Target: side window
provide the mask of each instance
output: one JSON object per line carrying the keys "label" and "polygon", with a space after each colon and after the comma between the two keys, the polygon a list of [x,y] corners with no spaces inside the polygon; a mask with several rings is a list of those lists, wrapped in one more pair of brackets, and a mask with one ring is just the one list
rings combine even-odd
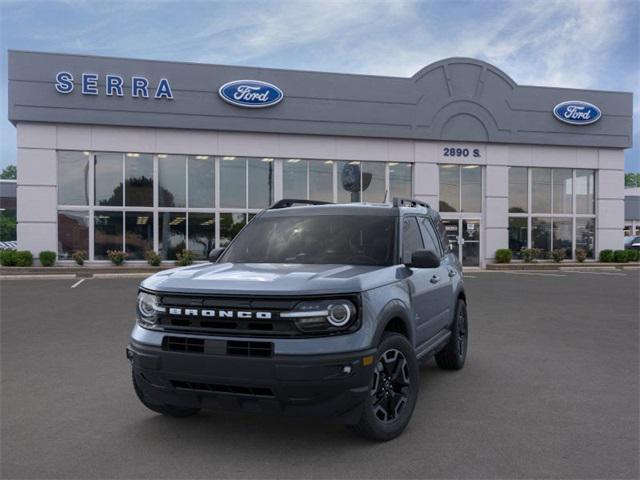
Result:
{"label": "side window", "polygon": [[420,223],[421,229],[423,236],[425,245],[425,249],[430,250],[440,256],[443,254],[441,245],[440,241],[437,236],[429,219],[425,217],[420,217]]}
{"label": "side window", "polygon": [[415,250],[423,249],[424,245],[416,217],[403,217],[402,242],[402,261],[407,262],[411,261],[412,255]]}

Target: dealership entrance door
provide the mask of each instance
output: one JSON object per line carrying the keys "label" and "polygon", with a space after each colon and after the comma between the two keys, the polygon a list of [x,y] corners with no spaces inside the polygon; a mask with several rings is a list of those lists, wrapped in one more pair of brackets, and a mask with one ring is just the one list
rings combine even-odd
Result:
{"label": "dealership entrance door", "polygon": [[446,228],[447,235],[455,253],[461,261],[462,265],[468,267],[480,267],[480,218],[451,218],[442,220]]}

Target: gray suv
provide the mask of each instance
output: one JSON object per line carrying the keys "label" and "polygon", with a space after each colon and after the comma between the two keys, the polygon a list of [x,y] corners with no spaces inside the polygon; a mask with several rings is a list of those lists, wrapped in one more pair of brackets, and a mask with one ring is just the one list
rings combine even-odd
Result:
{"label": "gray suv", "polygon": [[201,408],[295,415],[334,416],[360,434],[376,440],[388,440],[400,434],[408,424],[418,397],[420,378],[418,361],[434,356],[439,368],[456,371],[464,366],[467,348],[467,312],[461,265],[449,247],[446,232],[438,213],[420,201],[395,198],[392,204],[331,204],[302,200],[282,200],[253,218],[227,248],[213,251],[209,263],[163,271],[142,281],[137,302],[137,319],[126,354],[133,367],[133,385],[141,402],[155,412],[180,417],[196,414]]}

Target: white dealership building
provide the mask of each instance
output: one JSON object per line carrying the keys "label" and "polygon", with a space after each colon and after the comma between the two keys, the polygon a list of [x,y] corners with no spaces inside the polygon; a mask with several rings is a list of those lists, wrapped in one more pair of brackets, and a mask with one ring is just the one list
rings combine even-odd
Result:
{"label": "white dealership building", "polygon": [[203,259],[214,247],[225,246],[250,217],[280,198],[305,198],[337,202],[381,202],[388,196],[414,196],[439,209],[465,266],[485,266],[500,248],[511,248],[517,256],[521,248],[564,249],[570,259],[582,247],[593,258],[599,250],[622,248],[624,221],[624,150],[632,145],[632,93],[523,86],[494,66],[476,59],[450,58],[428,65],[409,78],[343,74],[29,52],[9,51],[9,120],[16,126],[18,148],[17,237],[19,249],[57,251],[62,261],[78,250],[86,251],[91,261],[105,261],[108,249],[127,250],[130,260],[143,260],[145,250],[156,250],[168,261],[186,247]]}

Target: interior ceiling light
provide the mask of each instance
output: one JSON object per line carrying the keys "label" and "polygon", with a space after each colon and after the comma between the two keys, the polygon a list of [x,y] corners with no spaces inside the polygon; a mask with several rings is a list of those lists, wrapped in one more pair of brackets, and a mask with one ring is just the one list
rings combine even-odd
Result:
{"label": "interior ceiling light", "polygon": [[236,157],[232,156],[225,156],[221,159],[229,161],[231,160],[235,160]]}

